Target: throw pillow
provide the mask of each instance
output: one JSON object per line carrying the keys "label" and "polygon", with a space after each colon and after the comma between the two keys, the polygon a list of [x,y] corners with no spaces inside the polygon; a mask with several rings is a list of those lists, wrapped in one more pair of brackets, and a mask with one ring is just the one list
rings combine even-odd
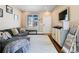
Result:
{"label": "throw pillow", "polygon": [[2,39],[3,39],[7,40],[8,38],[6,34],[4,32],[2,35]]}
{"label": "throw pillow", "polygon": [[19,33],[17,29],[15,28],[11,29],[11,30],[13,34],[14,35],[18,35]]}
{"label": "throw pillow", "polygon": [[4,32],[7,36],[8,38],[12,38],[11,34],[8,32]]}
{"label": "throw pillow", "polygon": [[20,32],[25,32],[25,30],[26,29],[22,28],[21,27]]}

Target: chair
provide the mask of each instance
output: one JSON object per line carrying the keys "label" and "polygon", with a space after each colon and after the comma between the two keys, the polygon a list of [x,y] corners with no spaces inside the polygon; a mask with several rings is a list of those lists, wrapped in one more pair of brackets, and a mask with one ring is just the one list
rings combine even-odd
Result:
{"label": "chair", "polygon": [[63,46],[61,50],[61,52],[66,53],[71,53],[76,52],[76,38],[78,31],[79,26],[78,28],[78,26],[72,26],[70,29],[66,39]]}

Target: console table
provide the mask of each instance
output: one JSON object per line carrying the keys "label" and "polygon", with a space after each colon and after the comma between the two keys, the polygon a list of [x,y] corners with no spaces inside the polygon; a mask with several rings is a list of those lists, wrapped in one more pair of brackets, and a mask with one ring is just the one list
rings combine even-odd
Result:
{"label": "console table", "polygon": [[36,36],[37,34],[37,30],[25,30],[29,32],[27,33],[30,34],[30,32],[36,32]]}

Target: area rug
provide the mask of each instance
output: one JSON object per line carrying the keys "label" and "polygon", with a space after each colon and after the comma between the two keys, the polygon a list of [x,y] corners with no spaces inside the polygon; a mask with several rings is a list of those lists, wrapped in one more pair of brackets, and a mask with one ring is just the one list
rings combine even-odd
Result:
{"label": "area rug", "polygon": [[28,35],[29,38],[30,36],[30,47],[28,52],[31,53],[57,53],[57,50],[56,49],[47,35]]}

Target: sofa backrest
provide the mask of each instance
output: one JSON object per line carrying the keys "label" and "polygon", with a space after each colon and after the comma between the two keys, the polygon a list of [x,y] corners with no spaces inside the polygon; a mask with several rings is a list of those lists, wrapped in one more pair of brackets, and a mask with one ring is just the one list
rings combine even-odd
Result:
{"label": "sofa backrest", "polygon": [[6,29],[4,30],[0,30],[0,32],[9,32],[13,37],[13,34],[11,30],[12,29]]}
{"label": "sofa backrest", "polygon": [[[12,36],[14,36],[11,30],[12,29],[3,29],[5,30],[0,30],[0,32],[7,32],[5,31],[9,32]],[[16,28],[19,32],[20,32],[20,28]]]}

